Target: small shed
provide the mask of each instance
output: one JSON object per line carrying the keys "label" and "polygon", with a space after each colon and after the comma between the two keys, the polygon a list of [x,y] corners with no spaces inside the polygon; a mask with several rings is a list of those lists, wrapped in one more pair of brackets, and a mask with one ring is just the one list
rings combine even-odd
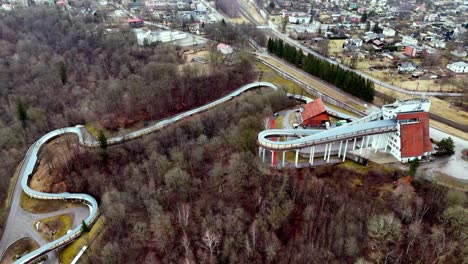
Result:
{"label": "small shed", "polygon": [[318,126],[324,124],[325,122],[329,122],[329,116],[325,108],[323,101],[319,98],[303,106],[303,110],[301,113],[302,121],[302,125],[309,125]]}

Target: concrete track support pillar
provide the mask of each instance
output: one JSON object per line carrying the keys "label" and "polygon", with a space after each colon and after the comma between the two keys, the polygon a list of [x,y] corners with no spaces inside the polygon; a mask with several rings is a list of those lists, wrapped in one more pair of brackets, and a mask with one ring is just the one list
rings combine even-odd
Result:
{"label": "concrete track support pillar", "polygon": [[286,151],[283,151],[282,160],[282,166],[284,169],[285,163],[285,159]]}
{"label": "concrete track support pillar", "polygon": [[377,141],[375,147],[375,154],[377,152],[379,144],[380,138],[380,133],[377,137]]}
{"label": "concrete track support pillar", "polygon": [[355,138],[354,141],[352,150],[354,151],[355,150],[357,138]]}
{"label": "concrete track support pillar", "polygon": [[266,149],[261,150],[263,151],[262,154],[262,159],[264,163],[265,161],[265,159]]}
{"label": "concrete track support pillar", "polygon": [[342,160],[344,163],[346,156],[347,147],[348,143],[348,140],[346,140],[345,146],[343,154],[343,158]]}
{"label": "concrete track support pillar", "polygon": [[310,165],[313,165],[314,159],[315,150],[315,146],[311,147],[311,148],[310,163],[309,161]]}
{"label": "concrete track support pillar", "polygon": [[366,136],[364,136],[361,141],[360,154],[361,155],[362,155],[362,151],[364,147],[365,137]]}
{"label": "concrete track support pillar", "polygon": [[340,141],[340,144],[338,153],[338,157],[342,156],[341,155],[342,141]]}
{"label": "concrete track support pillar", "polygon": [[389,145],[390,137],[389,133],[388,135],[387,133],[387,138],[385,148],[385,152],[389,151],[387,150]]}
{"label": "concrete track support pillar", "polygon": [[325,144],[324,158],[325,161],[327,157],[327,154],[328,144]]}
{"label": "concrete track support pillar", "polygon": [[295,166],[297,169],[298,165],[298,161],[299,153],[299,149],[296,150],[295,161]]}
{"label": "concrete track support pillar", "polygon": [[332,151],[332,147],[333,143],[330,143],[329,148],[327,160],[327,162],[328,164],[330,160],[330,156]]}
{"label": "concrete track support pillar", "polygon": [[367,136],[367,138],[366,149],[369,145],[369,141],[371,136]]}

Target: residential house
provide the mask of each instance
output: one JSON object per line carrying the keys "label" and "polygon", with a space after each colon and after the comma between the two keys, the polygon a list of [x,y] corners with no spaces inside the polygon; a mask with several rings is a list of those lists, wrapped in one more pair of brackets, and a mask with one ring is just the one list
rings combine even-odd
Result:
{"label": "residential house", "polygon": [[187,38],[187,34],[182,32],[176,31],[150,31],[139,28],[137,29],[133,29],[133,31],[136,37],[138,44],[141,45],[149,44],[157,42],[170,42]]}
{"label": "residential house", "polygon": [[405,47],[405,49],[404,54],[412,58],[417,57],[421,54],[422,50],[421,48],[416,46],[410,45],[409,45]]}
{"label": "residential house", "polygon": [[396,35],[396,31],[393,29],[388,27],[384,27],[383,30],[383,32],[382,32],[385,37],[394,37]]}
{"label": "residential house", "polygon": [[374,40],[379,38],[378,34],[377,34],[373,32],[366,32],[365,35],[364,40],[367,42],[372,42]]}
{"label": "residential house", "polygon": [[355,37],[352,38],[346,40],[347,44],[348,45],[357,47],[361,47],[363,43],[363,40],[359,38]]}
{"label": "residential house", "polygon": [[434,48],[437,48],[442,49],[446,47],[446,43],[445,41],[440,39],[434,39],[436,38],[432,39],[431,44]]}
{"label": "residential house", "polygon": [[447,67],[450,70],[456,73],[467,73],[468,71],[468,63],[464,62],[465,61],[461,61],[459,62],[455,62],[451,64],[448,64]]}
{"label": "residential house", "polygon": [[415,28],[421,28],[425,27],[425,23],[424,23],[421,21],[415,21],[412,23],[412,27]]}
{"label": "residential house", "polygon": [[418,40],[410,36],[403,36],[402,41],[403,44],[406,45],[411,45],[416,46],[418,44]]}
{"label": "residential house", "polygon": [[398,67],[398,71],[401,73],[408,72],[412,72],[417,68],[410,62],[405,62],[401,63]]}
{"label": "residential house", "polygon": [[373,40],[372,43],[375,50],[381,50],[385,45],[384,43],[377,39],[375,40]]}
{"label": "residential house", "polygon": [[461,50],[457,50],[459,49],[452,51],[451,54],[457,57],[462,58],[466,57],[468,55],[467,51]]}
{"label": "residential house", "polygon": [[428,47],[424,47],[421,54],[422,56],[423,57],[427,59],[435,56],[437,52],[435,49]]}
{"label": "residential house", "polygon": [[231,46],[223,43],[221,43],[217,45],[217,50],[223,54],[225,55],[232,54],[233,52],[233,50]]}
{"label": "residential house", "polygon": [[439,21],[439,15],[437,14],[428,14],[424,16],[424,21],[430,22],[434,22]]}
{"label": "residential house", "polygon": [[311,20],[311,17],[309,16],[289,16],[288,19],[289,23],[296,24],[309,24]]}

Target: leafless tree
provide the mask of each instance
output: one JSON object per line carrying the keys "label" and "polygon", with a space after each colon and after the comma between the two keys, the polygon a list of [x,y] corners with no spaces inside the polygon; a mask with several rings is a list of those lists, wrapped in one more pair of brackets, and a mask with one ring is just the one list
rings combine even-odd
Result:
{"label": "leafless tree", "polygon": [[210,264],[212,264],[213,263],[214,255],[215,252],[220,243],[220,240],[221,236],[215,233],[208,230],[207,230],[204,235],[202,239],[205,248],[209,250],[210,254]]}
{"label": "leafless tree", "polygon": [[185,234],[187,228],[189,224],[189,220],[191,212],[190,211],[190,205],[187,204],[177,205],[178,217],[177,219],[182,228]]}
{"label": "leafless tree", "polygon": [[239,17],[240,7],[238,0],[216,0],[215,4],[217,9],[219,9],[230,17]]}

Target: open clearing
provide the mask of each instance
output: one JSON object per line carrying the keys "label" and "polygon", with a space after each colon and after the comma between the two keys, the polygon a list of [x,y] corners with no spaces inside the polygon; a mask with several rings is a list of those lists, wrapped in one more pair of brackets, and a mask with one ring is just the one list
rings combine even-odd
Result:
{"label": "open clearing", "polygon": [[307,73],[303,72],[299,69],[294,66],[291,66],[285,63],[281,63],[281,62],[275,59],[265,56],[261,56],[262,60],[267,62],[276,67],[280,68],[287,73],[297,79],[312,86],[317,90],[337,100],[345,103],[359,110],[367,110],[364,106],[350,99],[351,95],[346,94],[337,88],[332,88],[330,84],[321,81],[317,78]]}
{"label": "open clearing", "polygon": [[59,177],[51,172],[57,168],[66,167],[73,155],[73,152],[84,151],[84,148],[80,147],[76,136],[69,134],[57,138],[49,142],[40,150],[39,157],[39,164],[30,182],[30,187],[35,190],[42,192],[49,192],[58,193],[66,191],[65,179],[66,175],[62,175]]}
{"label": "open clearing", "polygon": [[[433,96],[429,97],[432,103],[431,107],[430,112],[436,114],[453,121],[464,125],[468,125],[468,113],[457,109],[452,107],[451,106],[450,102],[442,100]],[[408,99],[412,98],[412,96],[386,88],[376,84],[375,86],[376,90],[387,95],[400,99]]]}
{"label": "open clearing", "polygon": [[[70,214],[62,214],[60,215],[54,216],[40,220],[38,226],[39,226],[38,231],[45,240],[50,242],[59,238],[66,234],[68,230],[72,229],[73,220],[73,216]],[[36,222],[34,225],[34,229],[36,230]]]}
{"label": "open clearing", "polygon": [[29,238],[24,238],[20,240],[19,240],[13,244],[8,248],[0,262],[0,264],[10,264],[20,257],[38,248],[39,248],[39,246],[36,242]]}
{"label": "open clearing", "polygon": [[88,245],[94,241],[101,232],[104,227],[105,220],[101,215],[98,219],[89,232],[82,235],[76,240],[71,244],[67,246],[62,250],[60,251],[59,256],[61,263],[70,263],[82,248],[83,246]]}
{"label": "open clearing", "polygon": [[276,85],[281,88],[286,92],[288,93],[299,94],[303,93],[304,94],[308,94],[304,91],[305,90],[295,83],[282,77],[272,69],[269,67],[257,61],[256,65],[256,69],[262,72],[264,72],[260,81],[270,82]]}
{"label": "open clearing", "polygon": [[[45,148],[41,149],[39,156],[39,164],[30,182],[30,187],[35,190],[43,192],[51,192],[58,193],[66,191],[66,187],[64,184],[64,180],[51,173],[54,169],[60,166],[66,166],[72,156],[73,155],[69,155],[70,151],[78,151],[83,150],[78,145],[77,137],[69,135],[66,135],[55,139],[46,144]],[[76,205],[59,200],[54,200],[48,201],[31,198],[23,192],[21,198],[21,207],[25,210],[32,213],[49,213],[69,207]]]}
{"label": "open clearing", "polygon": [[51,201],[42,200],[31,198],[28,196],[23,192],[21,196],[21,206],[25,211],[36,214],[43,213],[48,213],[64,209],[68,207],[74,205],[71,203],[67,203],[63,201],[59,200],[49,200]]}

